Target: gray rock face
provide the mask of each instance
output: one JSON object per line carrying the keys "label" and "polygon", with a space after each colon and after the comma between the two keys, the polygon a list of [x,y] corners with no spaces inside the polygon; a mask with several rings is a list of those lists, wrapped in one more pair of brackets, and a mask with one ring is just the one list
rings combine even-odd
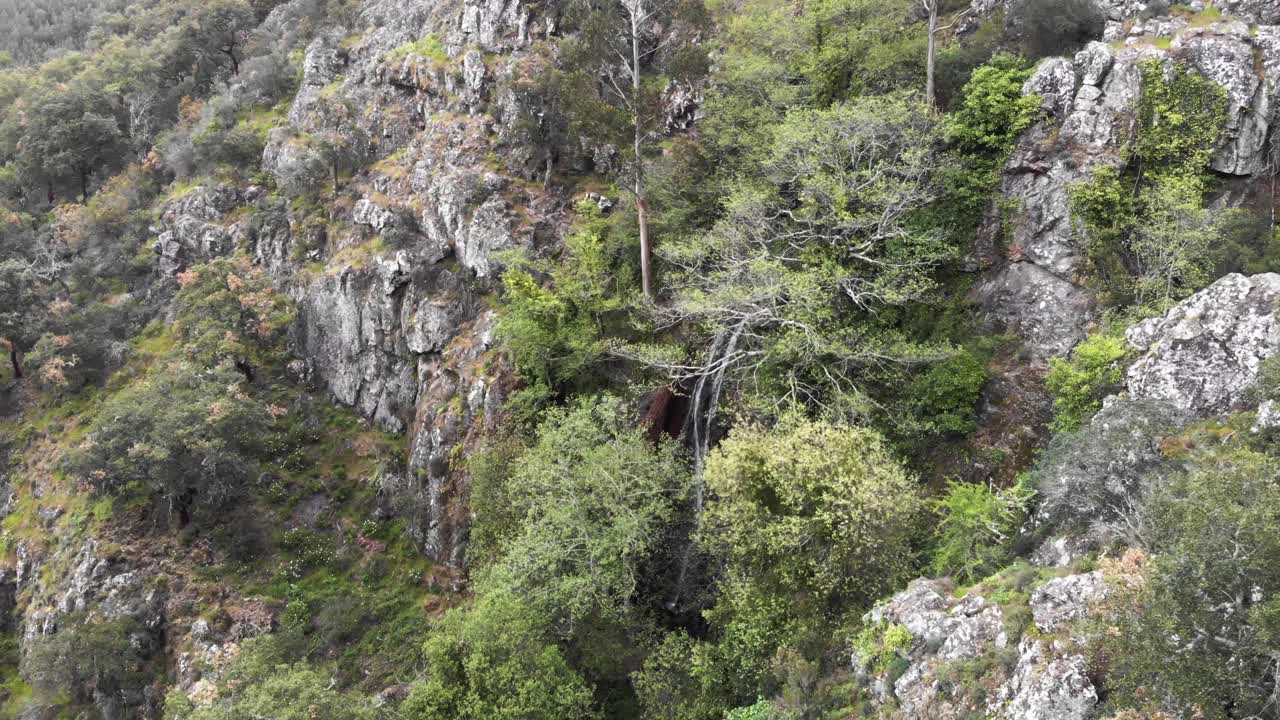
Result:
{"label": "gray rock face", "polygon": [[1132,397],[1164,400],[1184,410],[1203,416],[1241,407],[1246,392],[1255,381],[1262,361],[1280,350],[1280,319],[1275,315],[1280,307],[1280,274],[1269,273],[1250,277],[1237,274],[1229,275],[1170,309],[1164,316],[1139,323],[1127,332],[1129,347],[1140,356],[1127,372],[1127,388]]}
{"label": "gray rock face", "polygon": [[[1120,147],[1132,135],[1130,110],[1138,94],[1141,77],[1137,65],[1143,53],[1127,49],[1117,56],[1108,45],[1093,42],[1071,62],[1061,58],[1045,60],[1024,87],[1023,93],[1040,95],[1048,117],[1024,137],[1005,168],[1000,194],[1014,207],[1011,219],[991,212],[978,233],[991,244],[979,250],[993,271],[974,289],[987,323],[995,329],[1013,331],[1023,337],[1029,350],[1037,359],[1065,353],[1080,339],[1092,317],[1093,297],[1076,279],[1082,253],[1079,232],[1072,224],[1070,214],[1070,188],[1099,167],[1120,165]],[[1009,237],[1009,247],[996,249],[994,238]]]}
{"label": "gray rock face", "polygon": [[[1230,17],[1203,26],[1178,16],[1134,19],[1146,10],[1146,3],[1121,0],[1103,3],[1121,48],[1102,42],[1091,43],[1070,62],[1063,57],[1044,60],[1023,88],[1023,93],[1039,95],[1047,118],[1024,136],[1004,171],[1001,193],[1011,211],[989,212],[979,232],[976,265],[990,270],[973,291],[990,328],[1013,331],[1024,338],[1027,350],[1037,359],[1063,354],[1077,342],[1092,319],[1092,294],[1081,283],[1083,230],[1072,221],[1070,210],[1071,185],[1089,178],[1096,169],[1123,165],[1122,148],[1135,137],[1134,113],[1141,91],[1143,63],[1151,59],[1168,67],[1177,59],[1224,88],[1228,101],[1228,116],[1221,147],[1212,159],[1211,168],[1226,175],[1245,177],[1267,173],[1272,164],[1267,146],[1276,118],[1276,97],[1280,89],[1280,29],[1269,25],[1251,26],[1247,23],[1272,22],[1277,12],[1275,3],[1242,1],[1220,8]],[[981,13],[995,10],[1000,0],[980,0],[973,4]],[[1171,40],[1167,51],[1152,41],[1157,37]],[[1007,247],[998,247],[1000,238],[1007,239]]]}
{"label": "gray rock face", "polygon": [[158,269],[163,277],[168,277],[190,266],[230,253],[234,249],[233,232],[220,222],[224,214],[243,203],[243,196],[238,189],[225,186],[199,186],[167,204],[161,215],[161,231],[153,246],[158,258]]}
{"label": "gray rock face", "polygon": [[[870,611],[863,621],[870,624],[893,623],[905,627],[913,639],[906,652],[907,668],[891,685],[888,677],[866,677],[862,659],[855,656],[852,661],[878,704],[897,707],[887,716],[897,719],[987,717],[1000,720],[1086,720],[1098,701],[1097,692],[1086,674],[1085,659],[1068,639],[1024,637],[1014,649],[1005,626],[1005,610],[973,591],[960,601],[953,599],[942,581],[917,579],[904,590]],[[1074,621],[1086,616],[1092,604],[1106,594],[1101,572],[1052,579],[1033,591],[1029,607],[1041,632],[1062,633]],[[946,681],[951,664],[993,655],[1008,661],[990,663],[989,676],[979,679],[979,684],[996,690],[989,698]]]}
{"label": "gray rock face", "polygon": [[1261,172],[1265,158],[1264,145],[1273,116],[1270,87],[1255,69],[1255,48],[1248,25],[1237,20],[1202,28],[1190,28],[1179,35],[1173,42],[1174,50],[1181,50],[1187,62],[1207,78],[1226,89],[1228,101],[1228,123],[1224,130],[1226,141],[1211,163],[1214,170],[1233,175],[1249,175]]}
{"label": "gray rock face", "polygon": [[1105,597],[1106,589],[1100,570],[1088,573],[1052,579],[1033,591],[1030,602],[1035,624],[1043,632],[1056,632],[1069,622],[1084,617],[1089,609],[1089,605],[1098,601]]}
{"label": "gray rock face", "polygon": [[1096,690],[1086,674],[1086,662],[1082,655],[1070,652],[1060,640],[1049,643],[1031,638],[1024,638],[1019,645],[1017,665],[1011,677],[1000,689],[989,710],[994,716],[1008,720],[1085,720],[1090,717],[1098,699]]}

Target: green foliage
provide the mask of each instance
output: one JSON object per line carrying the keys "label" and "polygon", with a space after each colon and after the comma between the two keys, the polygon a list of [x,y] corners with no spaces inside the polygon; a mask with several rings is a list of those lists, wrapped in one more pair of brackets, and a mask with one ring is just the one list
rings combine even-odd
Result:
{"label": "green foliage", "polygon": [[481,534],[512,536],[500,562],[479,582],[480,591],[516,594],[550,618],[567,616],[577,621],[596,615],[621,616],[632,606],[641,580],[687,492],[688,476],[673,445],[663,444],[655,450],[619,399],[606,397],[584,398],[567,407],[549,411],[540,427],[536,443],[520,458],[503,492],[514,508],[503,516],[521,520],[517,531],[485,528],[488,518],[476,518]]}
{"label": "green foliage", "polygon": [[68,453],[63,462],[65,469],[103,493],[140,494],[153,503],[163,518],[176,513],[182,518],[198,509],[215,509],[236,495],[254,475],[256,460],[269,434],[272,418],[267,406],[245,394],[240,374],[226,368],[202,369],[178,362],[136,381],[109,398],[90,423],[85,441]]}
{"label": "green foliage", "polygon": [[875,1],[871,0],[820,0],[805,7],[799,21],[813,48],[801,61],[801,67],[812,89],[813,101],[820,108],[860,95],[877,95],[901,89],[923,86],[927,37],[921,24],[903,24],[902,18],[911,12],[911,4],[906,0]]}
{"label": "green foliage", "polygon": [[987,63],[976,69],[963,87],[960,104],[944,118],[941,128],[955,158],[942,169],[943,194],[938,203],[927,211],[929,222],[946,229],[954,244],[964,248],[971,242],[980,221],[996,193],[1002,168],[1019,135],[1033,124],[1040,115],[1040,100],[1035,96],[1022,96],[1021,88],[1032,71],[1022,59],[1006,54],[997,54]]}
{"label": "green foliage", "polygon": [[1273,459],[1247,451],[1220,448],[1199,453],[1190,472],[1176,478],[1157,494],[1153,504],[1148,542],[1154,553],[1148,581],[1119,604],[1118,631],[1109,634],[1107,653],[1113,658],[1108,681],[1118,707],[1137,707],[1152,699],[1172,714],[1193,706],[1206,718],[1264,717],[1275,691],[1274,658],[1280,634],[1280,615],[1275,598],[1280,590],[1280,576],[1272,559],[1280,549],[1280,493]]}
{"label": "green foliage", "polygon": [[[43,335],[32,348],[26,359],[27,368],[40,383],[55,393],[67,393],[76,391],[89,383],[101,381],[108,371],[118,366],[126,352],[126,346],[118,339],[131,336],[138,328],[138,306],[127,298],[114,303],[93,302],[84,307],[72,309],[52,318],[55,332]],[[54,304],[55,309],[64,310],[65,304]]]}
{"label": "green foliage", "polygon": [[284,336],[294,318],[294,310],[288,298],[275,290],[269,276],[242,254],[217,259],[181,273],[177,279],[181,287],[176,299],[177,309],[175,331],[188,357],[194,362],[205,365],[215,365],[227,360],[256,365],[268,365],[281,361]]}
{"label": "green foliage", "polygon": [[960,582],[970,582],[986,576],[998,569],[1011,559],[1013,546],[1033,493],[1021,482],[1008,489],[997,490],[985,484],[967,483],[949,480],[945,495],[932,501],[932,506],[939,519],[934,530],[933,573],[954,575]]}
{"label": "green foliage", "polygon": [[1211,250],[1217,243],[1216,219],[1203,206],[1203,199],[1210,186],[1206,170],[1226,121],[1226,91],[1185,66],[1176,64],[1168,74],[1159,62],[1149,60],[1142,65],[1143,84],[1138,104],[1138,136],[1122,173],[1110,168],[1097,169],[1091,179],[1072,188],[1072,210],[1087,232],[1087,254],[1095,279],[1110,291],[1114,302],[1133,302],[1159,310],[1206,285],[1216,262]]}
{"label": "green foliage", "polygon": [[752,705],[732,710],[725,714],[724,720],[793,720],[798,717],[795,713],[779,709],[772,703],[764,699],[760,699]]}
{"label": "green foliage", "polygon": [[113,696],[140,691],[146,683],[143,661],[154,641],[136,621],[128,618],[96,622],[79,614],[60,618],[58,631],[35,640],[20,662],[22,676],[44,698],[54,700],[65,697],[78,704],[86,704],[104,696],[110,704]]}
{"label": "green foliage", "polygon": [[919,221],[919,214],[940,195],[938,169],[945,164],[938,141],[937,120],[911,95],[895,95],[844,102],[825,110],[795,110],[775,130],[769,157],[756,180],[741,179],[723,205],[722,217],[705,235],[667,240],[658,250],[673,269],[664,276],[673,301],[661,310],[663,324],[681,322],[701,335],[691,361],[716,366],[724,352],[728,361],[718,373],[772,413],[789,402],[836,411],[867,405],[856,398],[866,390],[867,368],[891,359],[936,358],[940,348],[917,340],[891,323],[878,323],[879,313],[929,302],[937,288],[935,268],[956,255],[940,231]]}
{"label": "green foliage", "polygon": [[707,544],[762,593],[806,597],[817,608],[849,611],[866,605],[902,579],[911,569],[911,542],[921,506],[913,481],[889,454],[881,437],[871,430],[793,419],[770,431],[753,425],[736,428],[707,461],[706,481],[713,498],[706,511],[705,536]]}
{"label": "green foliage", "polygon": [[882,623],[864,627],[852,642],[853,649],[857,654],[859,663],[873,674],[883,673],[902,655],[910,649],[912,638],[910,631],[903,625],[895,623]]}
{"label": "green foliage", "polygon": [[472,609],[451,611],[425,646],[430,671],[426,683],[416,686],[400,709],[400,716],[408,720],[543,720],[547,718],[586,720],[601,717],[593,708],[591,690],[567,662],[552,640],[546,615],[506,593],[482,596]]}
{"label": "green foliage", "polygon": [[1102,400],[1116,389],[1123,377],[1128,349],[1124,336],[1101,332],[1091,335],[1074,348],[1069,358],[1052,358],[1046,380],[1046,387],[1053,396],[1055,410],[1054,429],[1060,432],[1078,429],[1101,408]]}
{"label": "green foliage", "polygon": [[719,716],[723,711],[717,703],[704,701],[700,683],[692,671],[697,643],[684,632],[669,632],[648,654],[641,669],[632,674],[631,680],[644,720],[699,720]]}
{"label": "green foliage", "polygon": [[271,717],[275,720],[313,720],[320,717],[329,720],[372,720],[375,716],[371,702],[355,693],[345,693],[335,690],[330,676],[304,664],[288,664],[281,662],[273,646],[262,639],[248,641],[219,684],[219,692],[211,703],[196,705],[179,688],[171,690],[165,700],[165,720],[237,720],[241,718]]}
{"label": "green foliage", "polygon": [[394,49],[387,54],[387,59],[391,61],[401,61],[410,56],[419,56],[441,64],[447,61],[448,57],[443,44],[435,34],[429,34],[421,39],[401,46]]}
{"label": "green foliage", "polygon": [[946,116],[943,129],[947,140],[956,149],[969,154],[990,154],[1001,158],[1011,150],[1019,135],[1029,127],[1041,113],[1039,96],[1023,95],[1021,90],[1032,71],[1021,58],[1005,54],[994,56],[989,63],[976,69],[963,90],[963,99],[960,105]]}
{"label": "green foliage", "polygon": [[467,546],[468,564],[475,568],[483,568],[498,560],[520,531],[525,515],[524,501],[514,495],[515,490],[509,478],[526,448],[518,439],[508,436],[498,436],[468,455],[465,461],[471,485],[469,507],[477,520],[471,525]]}
{"label": "green foliage", "polygon": [[101,167],[121,163],[125,155],[124,135],[113,112],[115,105],[102,87],[100,78],[85,78],[69,85],[47,87],[30,99],[31,105],[23,116],[22,133],[17,143],[17,163],[24,180],[29,185],[74,181],[84,200],[88,200],[88,185],[90,176]]}
{"label": "green foliage", "polygon": [[935,364],[913,380],[907,393],[909,406],[915,418],[914,424],[921,432],[940,435],[963,435],[975,430],[976,407],[980,394],[988,376],[984,365],[970,353],[961,351],[949,358]]}
{"label": "green foliage", "polygon": [[[635,293],[634,275],[625,258],[627,242],[593,204],[585,201],[578,206],[579,221],[575,231],[566,238],[563,255],[550,261],[514,257],[503,277],[502,309],[494,332],[528,387],[512,404],[526,409],[518,414],[531,419],[549,399],[575,391],[590,390],[598,381],[598,366],[607,346],[605,338],[626,331],[624,310]],[[539,277],[548,278],[545,284],[539,282]]]}
{"label": "green foliage", "polygon": [[1142,63],[1142,89],[1138,104],[1138,138],[1133,150],[1134,156],[1148,171],[1199,173],[1209,164],[1225,126],[1227,106],[1226,89],[1183,64],[1175,64],[1169,72],[1155,59]]}

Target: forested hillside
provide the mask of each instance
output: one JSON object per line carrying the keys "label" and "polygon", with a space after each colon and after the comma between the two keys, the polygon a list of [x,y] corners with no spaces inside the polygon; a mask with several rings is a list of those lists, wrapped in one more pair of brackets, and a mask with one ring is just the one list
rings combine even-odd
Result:
{"label": "forested hillside", "polygon": [[0,716],[28,719],[835,720],[853,719],[1160,720],[1280,718],[1280,239],[1276,225],[1280,88],[1280,1],[1232,0],[423,0],[0,0],[0,505]]}

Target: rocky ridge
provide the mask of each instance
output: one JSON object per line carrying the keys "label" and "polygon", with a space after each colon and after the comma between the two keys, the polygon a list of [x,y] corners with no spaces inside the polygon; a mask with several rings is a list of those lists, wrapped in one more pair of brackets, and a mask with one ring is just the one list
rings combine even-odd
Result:
{"label": "rocky ridge", "polygon": [[975,262],[989,269],[973,293],[989,326],[1018,333],[1033,356],[1042,359],[1067,353],[1094,320],[1095,297],[1083,283],[1084,255],[1082,232],[1071,217],[1070,188],[1101,168],[1123,166],[1123,148],[1134,139],[1136,104],[1141,92],[1141,65],[1152,60],[1168,67],[1177,59],[1226,89],[1229,120],[1211,167],[1224,176],[1246,179],[1269,172],[1273,162],[1268,141],[1276,119],[1276,96],[1280,86],[1280,27],[1254,23],[1275,21],[1271,10],[1242,3],[1217,19],[1189,22],[1179,15],[1139,20],[1135,3],[1110,6],[1112,20],[1107,41],[1092,42],[1072,58],[1050,58],[1041,63],[1022,91],[1042,98],[1044,118],[1024,136],[1004,169],[1001,191],[1005,208],[992,208],[980,230]]}

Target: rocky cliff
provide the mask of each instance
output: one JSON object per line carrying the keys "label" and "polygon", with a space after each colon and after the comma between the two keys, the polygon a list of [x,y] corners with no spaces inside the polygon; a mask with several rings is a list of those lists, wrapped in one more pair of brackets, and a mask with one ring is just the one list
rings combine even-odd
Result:
{"label": "rocky cliff", "polygon": [[[1262,23],[1274,20],[1272,11],[1246,7],[1192,23],[1181,16],[1141,18],[1134,3],[1110,6],[1106,39],[1091,43],[1073,57],[1043,60],[1023,91],[1041,97],[1046,116],[1025,135],[1004,169],[1001,192],[1008,206],[990,213],[979,234],[978,257],[990,268],[974,294],[991,326],[1013,330],[1026,340],[1027,347],[1038,359],[1063,354],[1079,341],[1096,315],[1096,299],[1083,280],[1084,233],[1070,208],[1070,188],[1101,168],[1121,168],[1136,131],[1136,107],[1141,91],[1143,61],[1155,61],[1167,68],[1175,61],[1184,62],[1226,90],[1229,120],[1211,166],[1226,180],[1269,176],[1273,163],[1270,141],[1276,120],[1276,96],[1280,89],[1280,28]],[[1227,185],[1219,205],[1241,202],[1240,185]]]}

